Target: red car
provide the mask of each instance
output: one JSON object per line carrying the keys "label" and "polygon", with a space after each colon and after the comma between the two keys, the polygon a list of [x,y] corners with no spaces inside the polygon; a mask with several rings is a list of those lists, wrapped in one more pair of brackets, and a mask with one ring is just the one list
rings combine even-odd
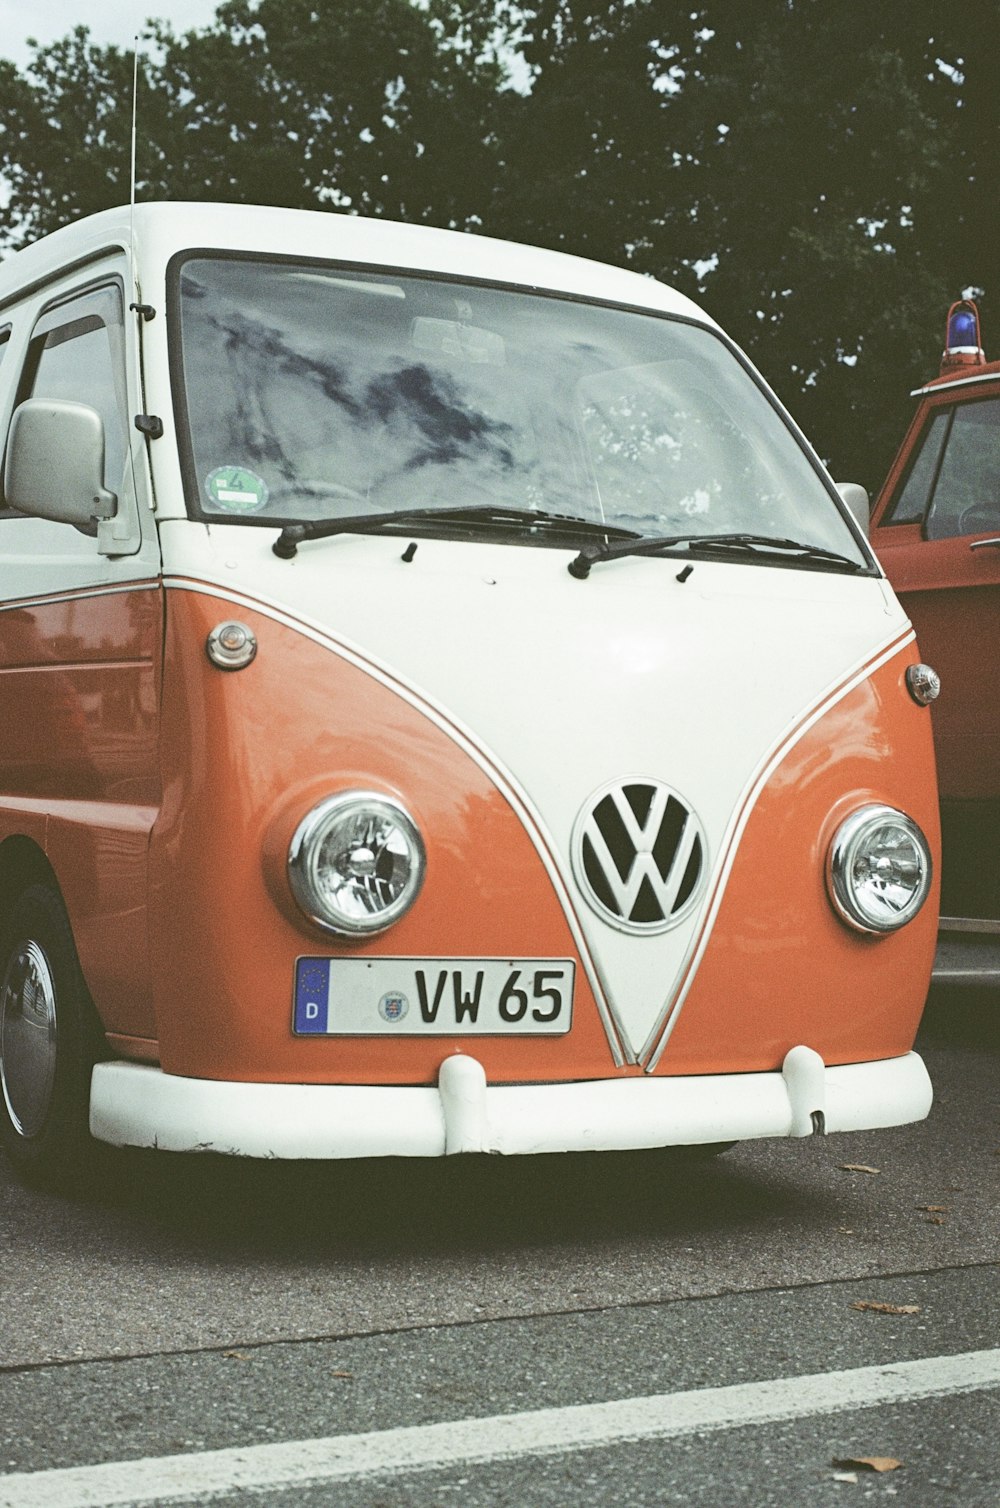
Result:
{"label": "red car", "polygon": [[950,308],[939,374],[916,391],[917,411],[872,512],[871,541],[915,627],[922,656],[940,674],[941,692],[932,712],[941,799],[943,834],[942,919],[935,977],[948,982],[1000,983],[1000,636],[1000,361],[987,362],[981,342],[978,310],[973,302],[963,299]]}

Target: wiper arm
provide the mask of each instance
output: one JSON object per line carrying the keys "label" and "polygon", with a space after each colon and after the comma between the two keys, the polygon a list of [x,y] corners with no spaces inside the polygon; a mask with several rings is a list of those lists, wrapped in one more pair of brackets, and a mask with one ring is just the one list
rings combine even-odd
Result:
{"label": "wiper arm", "polygon": [[604,546],[596,544],[586,544],[568,566],[570,574],[579,579],[585,579],[594,564],[635,554],[655,554],[669,548],[684,545],[693,550],[709,552],[742,553],[750,558],[770,554],[795,554],[805,560],[826,562],[852,572],[864,570],[864,564],[832,551],[793,539],[743,532],[715,535],[689,534],[661,537],[641,537],[634,540],[615,541]]}
{"label": "wiper arm", "polygon": [[735,551],[745,549],[749,554],[794,553],[805,559],[832,563],[854,571],[865,570],[864,564],[838,552],[794,539],[750,533],[734,533],[728,535],[712,536],[691,541],[691,547]]}
{"label": "wiper arm", "polygon": [[305,541],[336,536],[343,533],[376,534],[388,527],[424,521],[462,524],[467,520],[479,527],[522,525],[543,526],[548,530],[576,535],[595,535],[618,542],[639,538],[639,532],[575,516],[528,509],[520,509],[487,504],[472,507],[446,506],[396,510],[388,512],[314,521],[310,523],[286,525],[272,547],[274,553],[285,560],[295,556],[299,544]]}
{"label": "wiper arm", "polygon": [[272,547],[274,553],[281,558],[289,559],[295,556],[299,544],[308,540],[330,537],[343,533],[379,533],[384,527],[406,519],[418,519],[429,516],[437,516],[439,509],[405,510],[401,509],[383,513],[372,513],[284,526]]}

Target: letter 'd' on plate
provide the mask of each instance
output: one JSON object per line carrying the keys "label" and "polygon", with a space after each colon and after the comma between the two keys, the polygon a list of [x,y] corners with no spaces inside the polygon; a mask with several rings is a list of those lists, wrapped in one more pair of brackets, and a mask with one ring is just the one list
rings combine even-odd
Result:
{"label": "letter 'd' on plate", "polygon": [[574,964],[571,960],[379,958],[367,959],[299,958],[296,965],[293,1028],[297,1035],[391,1036],[458,1035],[551,1035],[569,1032],[572,1018]]}

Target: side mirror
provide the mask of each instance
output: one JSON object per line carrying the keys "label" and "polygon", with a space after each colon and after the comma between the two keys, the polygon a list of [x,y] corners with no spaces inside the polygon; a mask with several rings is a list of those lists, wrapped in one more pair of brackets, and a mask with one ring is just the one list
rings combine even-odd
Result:
{"label": "side mirror", "polygon": [[28,399],[15,410],[10,427],[4,477],[4,493],[7,506],[23,514],[75,525],[89,533],[96,533],[96,522],[115,517],[118,497],[104,488],[105,438],[102,419],[95,409],[79,403],[53,399]]}
{"label": "side mirror", "polygon": [[870,521],[870,503],[866,489],[859,484],[851,483],[836,483],[837,489],[844,503],[864,534],[868,538]]}

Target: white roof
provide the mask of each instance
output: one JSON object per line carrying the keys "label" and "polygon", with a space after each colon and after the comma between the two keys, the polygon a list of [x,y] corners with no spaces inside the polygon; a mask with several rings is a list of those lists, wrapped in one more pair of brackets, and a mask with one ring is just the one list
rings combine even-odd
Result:
{"label": "white roof", "polygon": [[[692,301],[668,287],[633,272],[573,256],[473,234],[334,213],[199,202],[155,202],[136,205],[134,215],[135,242],[144,297],[150,297],[172,254],[189,248],[253,251],[429,272],[537,288],[682,315],[713,323]],[[114,247],[128,247],[130,215],[127,206],[90,216],[57,231],[0,263],[0,301],[68,266]]]}

